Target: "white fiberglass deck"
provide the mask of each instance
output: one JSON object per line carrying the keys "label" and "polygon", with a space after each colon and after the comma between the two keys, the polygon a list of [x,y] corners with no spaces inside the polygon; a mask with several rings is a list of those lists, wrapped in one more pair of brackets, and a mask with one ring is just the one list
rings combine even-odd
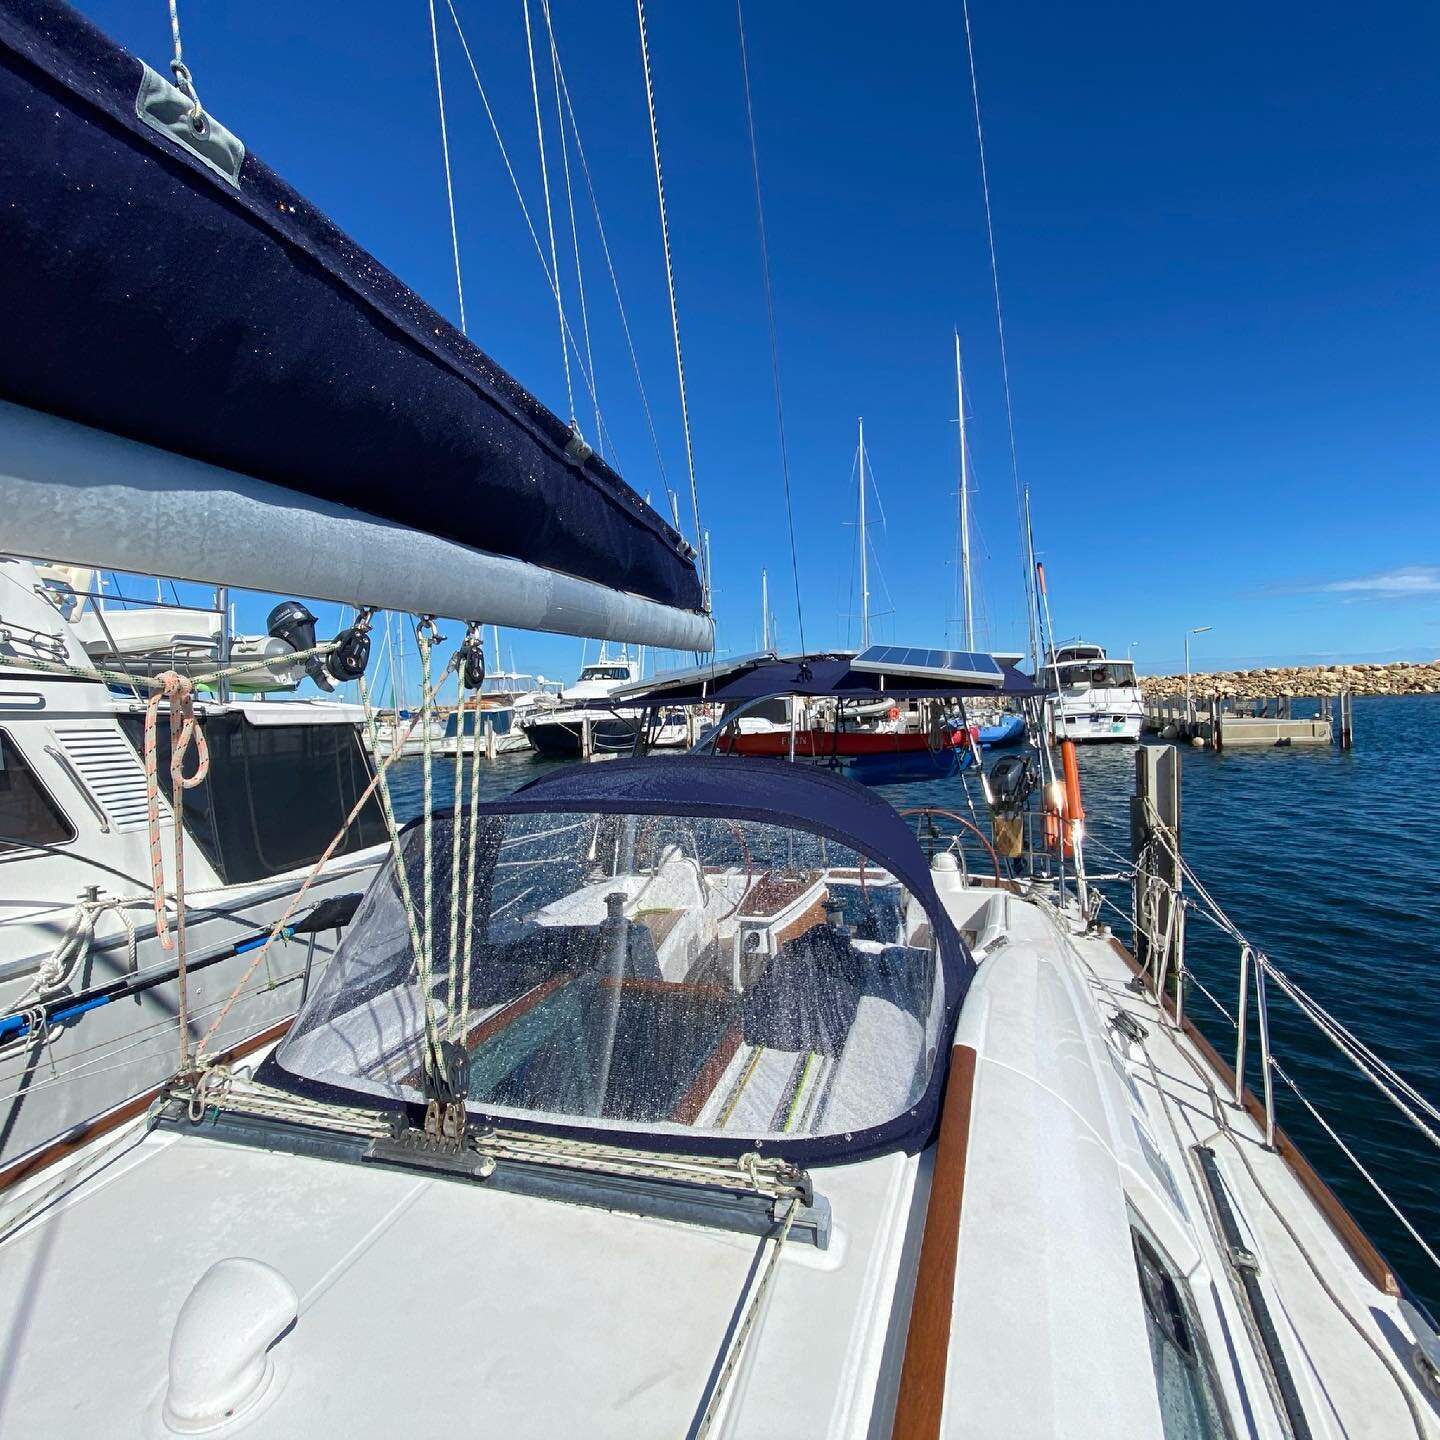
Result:
{"label": "white fiberglass deck", "polygon": [[[469,1425],[502,1436],[679,1436],[690,1433],[761,1243],[723,1230],[533,1199],[467,1184],[133,1129],[103,1169],[0,1244],[0,1433],[170,1435],[161,1418],[171,1334],[184,1299],[215,1260],[244,1255],[270,1264],[295,1288],[299,1319],[273,1346],[274,1377],[256,1405],[214,1435],[462,1433]],[[1395,1300],[1370,1284],[1278,1156],[1264,1149],[1250,1119],[1210,1093],[1219,1083],[1146,998],[1125,988],[1132,971],[1106,937],[1077,935],[1046,906],[940,874],[942,896],[980,958],[955,1039],[977,1052],[942,1432],[953,1437],[1173,1437],[1207,1432],[1165,1427],[1137,1276],[1132,1231],[1162,1253],[1180,1279],[1235,1437],[1285,1435],[1213,1229],[1189,1149],[1210,1143],[1247,1236],[1313,1434],[1320,1437],[1439,1435],[1433,1405],[1405,1370],[1409,1335]],[[835,1220],[829,1249],[788,1244],[713,1434],[760,1437],[788,1433],[865,1437],[889,1434],[935,1152],[812,1169]],[[1126,1040],[1109,1022],[1122,1009],[1144,1028],[1143,1042]],[[29,1198],[56,1184],[53,1171],[30,1185]],[[1261,1197],[1269,1194],[1310,1259]]]}

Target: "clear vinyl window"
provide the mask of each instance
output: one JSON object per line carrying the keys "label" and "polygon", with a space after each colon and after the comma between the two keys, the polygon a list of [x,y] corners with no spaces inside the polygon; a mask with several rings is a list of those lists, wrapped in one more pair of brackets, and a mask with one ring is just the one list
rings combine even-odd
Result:
{"label": "clear vinyl window", "polygon": [[[432,833],[431,965],[418,963],[398,872],[393,863],[378,875],[322,981],[277,1054],[282,1070],[344,1088],[399,1099],[419,1098],[426,1005],[442,1038],[460,1043],[468,1055],[470,1105],[481,1113],[632,1130],[701,1131],[744,1137],[845,1134],[894,1120],[919,1100],[935,1063],[944,987],[927,916],[895,878],[852,850],[795,828],[706,817],[547,814],[480,817],[473,888],[465,885],[470,825],[460,822],[460,889],[452,892],[455,822],[440,816]],[[405,873],[417,929],[425,931],[423,832],[415,827],[404,836]]]}
{"label": "clear vinyl window", "polygon": [[1224,1417],[1209,1357],[1184,1284],[1155,1245],[1137,1230],[1131,1230],[1165,1440],[1229,1440],[1232,1433]]}

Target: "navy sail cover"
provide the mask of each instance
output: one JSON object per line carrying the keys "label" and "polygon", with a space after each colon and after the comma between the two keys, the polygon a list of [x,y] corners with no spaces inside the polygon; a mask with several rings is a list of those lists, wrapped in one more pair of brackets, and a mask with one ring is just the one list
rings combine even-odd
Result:
{"label": "navy sail cover", "polygon": [[235,185],[136,117],[143,65],[69,7],[51,0],[9,0],[0,13],[0,260],[0,307],[11,342],[0,348],[0,397],[471,546],[687,610],[700,611],[703,599],[690,546],[599,457],[568,453],[569,427],[254,156],[246,152]]}

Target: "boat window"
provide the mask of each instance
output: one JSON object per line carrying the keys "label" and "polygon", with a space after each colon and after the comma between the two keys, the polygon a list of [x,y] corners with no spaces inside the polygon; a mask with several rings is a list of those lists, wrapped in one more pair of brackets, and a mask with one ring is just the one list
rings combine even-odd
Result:
{"label": "boat window", "polygon": [[446,739],[457,739],[462,735],[467,738],[483,736],[485,723],[488,722],[493,733],[498,736],[510,733],[513,711],[509,706],[482,709],[478,718],[474,709],[468,708],[463,712],[463,728],[460,714],[454,711],[447,717],[444,734]]}
{"label": "boat window", "polygon": [[[432,965],[418,966],[395,864],[381,870],[322,981],[277,1054],[281,1070],[344,1089],[397,1099],[419,1098],[427,1002],[439,1037],[464,1046],[471,1107],[485,1117],[748,1138],[848,1134],[900,1117],[924,1095],[940,1045],[944,983],[927,917],[894,877],[853,851],[798,829],[726,818],[580,814],[483,814],[477,823],[475,889],[452,900],[453,819],[437,816],[433,826]],[[423,832],[412,827],[404,840],[406,882],[424,935]],[[461,820],[462,852],[469,846],[469,823]],[[449,943],[453,915],[460,943]]]}
{"label": "boat window", "polygon": [[1145,1236],[1131,1230],[1162,1418],[1164,1440],[1227,1440],[1231,1432],[1218,1399],[1208,1356],[1184,1284]]}
{"label": "boat window", "polygon": [[13,850],[69,843],[76,838],[76,831],[56,802],[44,787],[8,732],[0,729],[0,859]]}
{"label": "boat window", "polygon": [[[226,884],[249,883],[311,865],[322,855],[372,778],[355,725],[330,723],[251,725],[241,713],[208,714],[201,721],[211,757],[207,780],[184,794],[186,829]],[[336,850],[342,856],[384,841],[386,832],[378,803],[372,796]],[[169,725],[163,720],[157,728],[158,771],[163,791],[169,796]],[[127,715],[122,722],[132,743],[143,755],[143,717]],[[193,773],[194,751],[187,759],[187,773]]]}
{"label": "boat window", "polygon": [[597,665],[583,668],[579,681],[624,681],[630,679],[630,672],[627,666]]}

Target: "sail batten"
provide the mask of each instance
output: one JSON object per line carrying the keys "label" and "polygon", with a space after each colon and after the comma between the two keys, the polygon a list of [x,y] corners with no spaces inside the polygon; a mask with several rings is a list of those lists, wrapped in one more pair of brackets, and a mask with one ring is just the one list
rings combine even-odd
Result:
{"label": "sail batten", "polygon": [[0,11],[0,174],[15,203],[0,209],[0,304],[15,342],[0,352],[0,398],[479,553],[689,613],[704,608],[693,554],[684,539],[554,414],[267,167],[247,152],[235,186],[135,115],[145,67],[74,11],[54,0],[17,0]]}

